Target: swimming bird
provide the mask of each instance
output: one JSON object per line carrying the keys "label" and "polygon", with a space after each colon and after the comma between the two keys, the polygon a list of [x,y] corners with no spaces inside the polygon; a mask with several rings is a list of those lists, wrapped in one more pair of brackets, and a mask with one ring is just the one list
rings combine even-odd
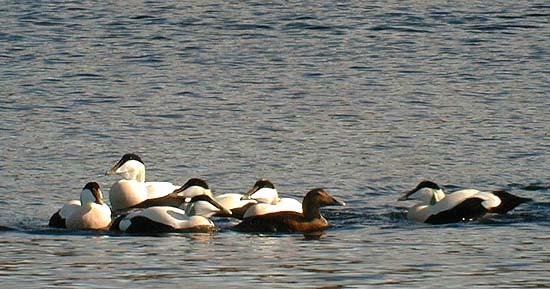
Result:
{"label": "swimming bird", "polygon": [[220,212],[216,214],[216,216],[223,217],[233,217],[238,219],[242,219],[245,212],[249,207],[258,203],[255,199],[242,199],[243,194],[233,193],[227,193],[215,196],[215,200],[216,200],[226,208],[230,210],[232,214],[230,215],[225,215]]}
{"label": "swimming bird", "polygon": [[296,199],[290,198],[279,198],[278,193],[273,183],[266,179],[259,179],[254,185],[242,198],[242,200],[252,199],[257,200],[258,203],[250,206],[244,211],[243,218],[272,213],[286,211],[293,211],[298,213],[302,213],[302,203]]}
{"label": "swimming bird", "polygon": [[426,180],[421,182],[412,190],[407,192],[398,201],[411,200],[419,200],[422,202],[410,208],[407,214],[407,218],[414,221],[432,224],[442,224],[468,221],[477,219],[488,213],[496,213],[503,214],[520,204],[529,201],[530,199],[518,197],[504,191],[485,192],[474,189],[465,189],[446,194],[440,186],[434,182]]}
{"label": "swimming bird", "polygon": [[329,222],[321,215],[320,208],[325,206],[336,205],[343,206],[346,204],[337,200],[329,194],[329,192],[322,188],[317,188],[308,192],[305,196],[302,203],[303,213],[300,213],[292,211],[278,212],[244,218],[240,223],[233,227],[234,230],[244,232],[288,232],[286,233],[300,232],[304,233],[321,231],[329,228]]}
{"label": "swimming bird", "polygon": [[106,172],[106,175],[118,175],[124,178],[112,184],[109,194],[109,198],[113,211],[117,211],[128,208],[151,198],[156,198],[167,195],[179,187],[169,182],[145,182],[145,166],[143,160],[137,154],[129,153],[123,156],[111,169]]}
{"label": "swimming bird", "polygon": [[[232,211],[231,217],[242,219],[246,211],[257,204],[262,203],[271,206],[271,204],[277,204],[279,201],[278,193],[273,183],[266,179],[261,179],[255,182],[253,187],[244,194],[230,193],[215,196],[215,199],[227,208]],[[227,217],[219,214],[218,212],[217,216]],[[262,208],[257,208],[259,212]],[[301,203],[300,205],[300,211],[301,209]]]}
{"label": "swimming bird", "polygon": [[118,217],[113,223],[110,230],[118,230],[129,233],[143,233],[147,234],[156,233],[179,232],[210,232],[216,229],[214,224],[209,218],[217,212],[222,211],[227,215],[232,213],[207,195],[198,195],[193,197],[182,209],[169,206],[156,206],[147,208],[141,211],[136,211],[124,216]]}
{"label": "swimming bird", "polygon": [[80,201],[72,200],[68,202],[50,218],[48,226],[55,227],[73,229],[104,229],[108,227],[111,222],[111,211],[107,204],[104,203],[103,196],[98,183],[94,182],[89,182],[83,188],[80,195]]}
{"label": "swimming bird", "polygon": [[254,199],[259,202],[269,204],[276,204],[279,202],[279,198],[278,193],[273,183],[267,179],[260,179],[255,182],[252,188],[245,193],[242,197],[243,200],[250,199]]}
{"label": "swimming bird", "polygon": [[182,186],[176,189],[171,193],[162,197],[147,199],[143,201],[128,208],[128,209],[141,208],[146,208],[156,206],[165,206],[180,207],[190,200],[189,199],[196,196],[205,195],[212,197],[212,193],[208,185],[205,180],[198,178],[191,178]]}

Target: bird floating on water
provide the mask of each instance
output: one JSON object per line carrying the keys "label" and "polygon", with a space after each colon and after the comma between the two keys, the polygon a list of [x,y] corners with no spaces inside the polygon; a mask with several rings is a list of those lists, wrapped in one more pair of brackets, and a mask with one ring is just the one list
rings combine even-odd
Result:
{"label": "bird floating on water", "polygon": [[80,200],[72,200],[64,204],[62,208],[51,216],[48,226],[53,227],[73,229],[107,229],[111,221],[111,211],[108,205],[104,203],[103,196],[99,184],[95,182],[89,182],[83,188],[80,195]]}
{"label": "bird floating on water", "polygon": [[486,192],[475,189],[465,189],[446,194],[440,186],[432,181],[425,180],[421,182],[413,189],[405,193],[398,201],[413,200],[418,200],[422,202],[417,204],[408,209],[407,218],[414,221],[432,224],[442,224],[469,221],[477,219],[488,213],[492,213],[503,214],[511,210],[520,204],[530,201],[530,199],[516,196],[504,191],[496,191]]}
{"label": "bird floating on water", "polygon": [[305,196],[302,203],[303,213],[299,213],[294,211],[283,211],[247,217],[243,219],[240,223],[233,227],[234,230],[244,232],[279,232],[292,233],[299,232],[304,233],[321,231],[329,228],[329,223],[321,214],[320,207],[335,205],[344,207],[345,203],[337,200],[329,194],[329,192],[322,188],[317,188],[308,192]]}
{"label": "bird floating on water", "polygon": [[148,199],[161,197],[169,194],[179,187],[169,182],[145,182],[145,166],[141,157],[133,153],[127,153],[109,170],[104,174],[109,175],[120,175],[122,179],[114,183],[111,187],[109,194],[109,198],[113,211],[123,210],[140,203]]}

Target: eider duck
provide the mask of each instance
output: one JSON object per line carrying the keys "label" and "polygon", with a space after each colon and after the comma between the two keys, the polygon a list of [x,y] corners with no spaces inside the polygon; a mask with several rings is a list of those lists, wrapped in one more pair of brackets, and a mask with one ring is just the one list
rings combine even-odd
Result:
{"label": "eider duck", "polygon": [[465,189],[450,193],[446,195],[441,187],[434,182],[425,180],[419,183],[413,190],[406,192],[404,196],[398,199],[399,201],[410,200],[420,200],[420,203],[410,208],[407,214],[407,218],[414,221],[432,224],[442,224],[469,221],[477,219],[488,213],[494,213],[503,214],[520,204],[529,201],[530,199],[518,197],[504,191],[485,192],[474,189]]}
{"label": "eider duck", "polygon": [[242,198],[243,200],[250,199],[254,199],[258,201],[258,203],[247,208],[243,214],[243,218],[285,211],[293,211],[298,213],[302,213],[302,203],[296,199],[290,198],[279,198],[278,193],[273,183],[266,179],[259,179],[254,185]]}
{"label": "eider duck", "polygon": [[202,195],[206,195],[212,198],[212,193],[208,185],[205,180],[198,178],[191,178],[182,186],[176,189],[169,194],[161,197],[155,198],[151,198],[129,207],[126,209],[142,208],[146,208],[156,206],[162,206],[181,207],[184,203],[189,202],[190,198]]}
{"label": "eider duck", "polygon": [[199,195],[192,198],[184,207],[185,209],[176,208],[171,206],[160,206],[150,207],[140,211],[136,211],[124,216],[120,216],[112,223],[111,230],[133,233],[149,234],[175,232],[210,232],[216,229],[214,224],[209,218],[217,212],[222,210],[226,214],[231,214],[231,212],[221,206],[208,195]]}
{"label": "eider duck", "polygon": [[106,172],[106,175],[120,175],[123,179],[118,181],[112,185],[109,194],[109,198],[113,211],[117,211],[128,208],[149,199],[164,196],[174,191],[178,187],[169,182],[145,182],[145,166],[143,160],[137,154],[129,153],[123,156],[110,170]]}
{"label": "eider duck", "polygon": [[[230,193],[215,196],[216,200],[232,211],[231,217],[242,219],[246,211],[250,208],[260,203],[269,205],[278,203],[279,201],[278,193],[273,183],[266,179],[261,179],[255,182],[253,187],[244,194]],[[217,216],[225,217],[225,216],[217,214]],[[301,203],[300,205],[299,204],[301,210]]]}
{"label": "eider duck", "polygon": [[276,204],[279,202],[279,198],[278,193],[273,183],[267,179],[261,179],[256,181],[252,188],[245,193],[242,197],[243,200],[249,199],[253,199],[259,202],[269,204]]}
{"label": "eider duck", "polygon": [[106,229],[111,222],[111,211],[107,204],[104,203],[103,196],[98,183],[94,182],[89,182],[83,188],[80,195],[80,201],[72,200],[68,202],[51,217],[48,225],[52,227],[65,228],[77,230],[88,229]]}
{"label": "eider duck", "polygon": [[217,213],[216,216],[223,217],[233,217],[241,220],[246,210],[251,206],[258,203],[255,199],[242,199],[243,195],[244,194],[232,193],[220,194],[222,195],[215,196],[215,200],[216,200],[226,208],[230,210],[232,214],[230,215],[225,215],[221,213]]}
{"label": "eider duck", "polygon": [[244,218],[241,222],[233,227],[234,230],[242,232],[279,232],[290,233],[299,232],[304,233],[321,231],[327,229],[329,225],[328,221],[321,215],[320,208],[325,206],[336,205],[343,206],[346,204],[333,198],[325,189],[317,188],[308,192],[305,196],[302,203],[303,213],[300,213],[292,211],[278,212]]}

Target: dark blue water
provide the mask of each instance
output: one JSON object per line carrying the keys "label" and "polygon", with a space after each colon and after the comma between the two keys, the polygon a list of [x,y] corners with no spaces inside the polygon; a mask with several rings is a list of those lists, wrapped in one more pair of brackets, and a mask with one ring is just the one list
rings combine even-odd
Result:
{"label": "dark blue water", "polygon": [[[0,184],[1,288],[93,287],[221,287],[348,287],[541,288],[550,285],[550,182],[548,176],[550,138],[549,57],[550,7],[545,1],[486,2],[412,2],[268,3],[251,1],[162,3],[137,1],[107,2],[3,2],[0,11]],[[171,234],[155,237],[138,237],[108,233],[70,232],[47,229],[48,218],[67,200],[76,198],[86,181],[98,181],[106,192],[115,180],[102,174],[127,151],[141,154],[147,166],[147,179],[183,184],[190,177],[204,177],[217,193],[244,192],[260,177],[272,179],[282,195],[301,198],[308,189],[323,186],[349,205],[322,211],[334,226],[316,241],[300,235],[249,235],[229,231],[232,220],[214,219],[220,230],[213,234]],[[406,204],[395,200],[422,179],[432,179],[452,190],[460,188],[503,189],[535,200],[504,216],[493,216],[473,223],[438,226],[417,225],[405,220]]]}

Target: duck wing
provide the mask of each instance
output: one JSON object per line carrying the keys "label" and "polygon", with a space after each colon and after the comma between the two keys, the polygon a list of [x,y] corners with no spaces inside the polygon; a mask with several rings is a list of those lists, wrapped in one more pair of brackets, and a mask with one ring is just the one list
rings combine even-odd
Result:
{"label": "duck wing", "polygon": [[319,231],[325,229],[329,226],[327,221],[323,218],[311,220],[306,220],[303,215],[300,213],[289,211],[284,212],[279,212],[245,218],[242,222],[233,227],[233,229],[243,232],[282,232],[286,233]]}
{"label": "duck wing", "polygon": [[487,213],[488,209],[483,206],[483,204],[486,200],[481,198],[473,197],[464,200],[453,207],[446,210],[441,211],[435,214],[431,215],[426,219],[425,223],[434,224],[443,224],[460,222],[472,220],[481,217]]}

